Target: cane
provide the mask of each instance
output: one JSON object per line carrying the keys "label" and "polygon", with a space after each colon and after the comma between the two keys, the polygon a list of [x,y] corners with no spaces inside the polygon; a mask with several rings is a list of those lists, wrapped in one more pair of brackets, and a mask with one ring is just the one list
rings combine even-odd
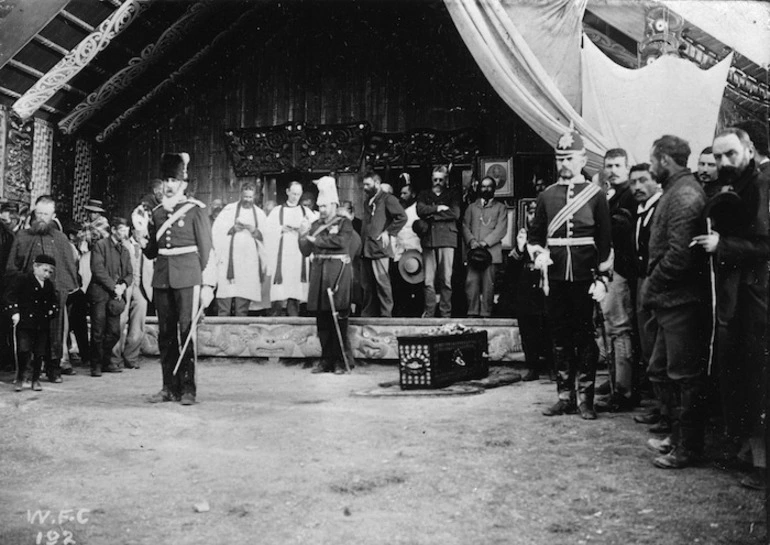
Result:
{"label": "cane", "polygon": [[18,382],[23,382],[23,376],[21,379],[19,376],[19,365],[17,349],[17,324],[13,324],[12,329],[12,346],[14,358],[15,370],[15,376],[14,385]]}
{"label": "cane", "polygon": [[173,375],[176,375],[182,361],[184,357],[185,352],[192,338],[196,331],[197,323],[205,309],[205,307],[201,306],[192,321],[190,330],[184,344],[179,356],[178,360],[173,371]]}
{"label": "cane", "polygon": [[[717,324],[716,307],[716,281],[715,274],[714,253],[709,253],[709,275],[711,300],[712,322],[711,333],[709,343],[709,350],[707,375],[712,376],[712,367],[715,356],[714,351]],[[712,225],[711,218],[706,218],[707,230],[708,235],[712,233]]]}
{"label": "cane", "polygon": [[330,287],[327,287],[327,294],[332,312],[332,316],[344,364],[347,372],[350,373],[351,369],[347,357],[346,350],[339,323],[339,313],[334,302],[334,293],[339,290],[339,286],[345,266],[347,265],[347,262],[343,261],[335,283],[334,290]]}

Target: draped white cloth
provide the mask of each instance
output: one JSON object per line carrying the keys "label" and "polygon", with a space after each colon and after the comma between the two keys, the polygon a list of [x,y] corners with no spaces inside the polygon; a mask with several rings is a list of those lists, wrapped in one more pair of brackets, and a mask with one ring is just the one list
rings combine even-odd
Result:
{"label": "draped white cloth", "polygon": [[[258,302],[262,300],[262,287],[259,270],[266,272],[267,266],[262,243],[257,243],[248,230],[241,230],[232,235],[228,233],[235,223],[236,217],[237,203],[232,203],[225,206],[217,217],[212,227],[212,236],[217,268],[217,298],[241,297]],[[253,208],[241,208],[237,219],[241,224],[255,226],[254,210],[256,211],[257,227],[262,231],[263,237],[267,219],[263,211],[258,206]],[[233,237],[233,267],[234,277],[231,281],[227,279],[230,256],[230,244]]]}
{"label": "draped white cloth", "polygon": [[[554,145],[572,121],[575,127],[583,136],[589,156],[589,166],[595,169],[601,166],[604,152],[613,146],[594,128],[587,123],[564,95],[518,28],[528,27],[528,33],[532,32],[530,24],[537,24],[523,12],[519,14],[517,10],[524,2],[509,1],[504,7],[501,0],[445,0],[445,4],[464,42],[491,85],[501,97],[529,126],[547,142]],[[578,51],[581,39],[580,25],[585,7],[585,0],[544,0],[534,4],[542,9],[541,14],[550,13],[559,19],[551,26],[562,29],[559,43]],[[556,75],[562,74],[558,67],[552,67],[550,71]],[[570,88],[578,86],[580,81],[572,81]],[[555,56],[549,55],[545,59],[555,61]],[[567,22],[567,18],[575,19],[574,25]],[[551,44],[546,42],[537,47],[547,47]],[[571,9],[571,5],[577,3],[579,9]],[[550,40],[555,31],[546,33]],[[572,77],[579,78],[578,71]]]}
{"label": "draped white cloth", "polygon": [[[587,148],[589,169],[597,170],[602,166],[604,153],[610,148],[621,147],[629,151],[634,161],[647,161],[652,141],[664,134],[673,134],[689,140],[695,161],[701,149],[712,141],[732,55],[708,71],[703,71],[689,61],[665,57],[640,70],[628,70],[617,65],[603,54],[582,32],[582,20],[587,0],[445,0],[445,4],[464,42],[489,82],[505,102],[538,134],[548,143],[554,144],[571,123],[582,134]],[[575,106],[575,91],[581,95],[580,106]]]}
{"label": "draped white cloth", "polygon": [[732,60],[732,53],[709,70],[702,70],[690,61],[670,56],[663,56],[647,66],[634,70],[617,65],[587,38],[582,49],[583,105],[583,118],[617,146],[629,152],[629,160],[636,163],[649,161],[649,153],[654,140],[665,134],[676,135],[688,141],[692,150],[689,167],[694,170],[701,150],[712,143],[727,77]]}

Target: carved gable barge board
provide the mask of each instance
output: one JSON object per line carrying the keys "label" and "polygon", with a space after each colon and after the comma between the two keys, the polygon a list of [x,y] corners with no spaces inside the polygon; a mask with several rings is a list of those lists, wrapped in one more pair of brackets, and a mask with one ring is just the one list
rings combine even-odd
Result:
{"label": "carved gable barge board", "polygon": [[75,107],[72,112],[59,122],[59,128],[66,134],[72,134],[95,113],[121,92],[128,87],[150,67],[157,62],[172,47],[180,42],[194,26],[201,22],[212,6],[213,0],[203,0],[191,5],[185,13],[178,19],[153,43],[149,44],[142,49],[140,56],[131,58],[126,66],[113,75],[97,89],[89,94],[87,98]]}
{"label": "carved gable barge board", "polygon": [[197,66],[200,61],[205,58],[225,40],[231,36],[247,29],[254,16],[260,12],[261,4],[256,2],[255,5],[242,14],[229,28],[221,32],[206,46],[190,58],[184,64],[135,103],[126,109],[96,136],[96,141],[100,143],[104,142],[128,120],[161,94],[177,85],[178,80],[184,77],[190,70]]}
{"label": "carved gable barge board", "polygon": [[373,132],[368,135],[365,147],[365,161],[369,168],[400,168],[452,163],[455,167],[473,165],[480,152],[482,138],[479,130],[474,128],[464,128],[450,131],[440,131],[428,129],[416,129],[405,132],[391,133]]}
{"label": "carved gable barge board", "polygon": [[85,67],[96,55],[107,47],[112,39],[133,22],[139,14],[152,4],[153,0],[127,0],[124,4],[102,23],[93,33],[88,36],[30,89],[13,105],[14,111],[23,118],[27,118],[35,112],[65,84]]}
{"label": "carved gable barge board", "polygon": [[360,168],[365,139],[370,129],[369,124],[365,122],[355,122],[347,124],[325,125],[308,125],[301,123],[290,123],[270,127],[226,130],[225,137],[228,152],[236,176],[241,177],[284,172],[294,170],[308,171],[343,172],[356,171]]}

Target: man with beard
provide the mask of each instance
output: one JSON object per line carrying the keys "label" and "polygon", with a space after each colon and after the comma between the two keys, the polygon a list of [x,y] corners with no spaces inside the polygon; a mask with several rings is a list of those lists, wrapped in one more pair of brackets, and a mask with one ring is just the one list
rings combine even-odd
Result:
{"label": "man with beard", "polygon": [[507,232],[508,219],[505,205],[494,199],[496,184],[494,179],[488,176],[481,179],[479,197],[466,210],[463,219],[463,236],[466,244],[471,251],[481,248],[489,252],[492,262],[482,268],[473,264],[470,251],[465,286],[468,301],[468,317],[491,317],[494,300],[494,283],[497,269],[502,262],[502,239]]}
{"label": "man with beard", "polygon": [[459,196],[449,189],[449,169],[443,165],[433,168],[431,189],[422,191],[418,197],[416,209],[419,217],[428,224],[420,240],[423,251],[423,261],[425,270],[424,307],[423,317],[430,318],[435,317],[436,307],[436,282],[439,283],[440,300],[439,305],[439,317],[450,318],[452,309],[452,276],[455,250],[458,243],[458,227],[457,223],[460,218],[460,203]]}
{"label": "man with beard", "polygon": [[393,297],[389,272],[390,260],[393,256],[391,239],[396,237],[398,233],[406,222],[406,215],[398,200],[394,195],[381,190],[382,181],[380,175],[369,171],[363,178],[363,188],[366,199],[365,203],[366,209],[363,217],[361,237],[362,241],[362,284],[364,299],[362,310],[362,317],[392,317]]}
{"label": "man with beard", "polygon": [[301,303],[306,303],[308,298],[309,260],[299,251],[299,232],[308,230],[309,226],[317,219],[317,214],[309,208],[302,206],[299,202],[303,192],[303,185],[294,180],[286,190],[287,199],[286,203],[275,207],[267,217],[265,244],[269,263],[269,276],[272,280],[270,291],[270,298],[273,305],[285,305],[287,316],[299,316]]}
{"label": "man with beard", "polygon": [[419,219],[416,208],[416,195],[410,183],[410,177],[408,173],[402,173],[401,178],[407,182],[400,190],[400,203],[406,215],[406,222],[401,230],[397,234],[394,245],[394,256],[391,268],[391,277],[393,282],[394,304],[394,316],[418,317],[422,314],[424,285],[422,281],[418,281],[419,275],[412,274],[405,278],[400,271],[407,263],[400,263],[405,253],[411,250],[408,257],[409,261],[409,269],[414,273],[418,263],[422,267],[422,249],[419,236],[413,231],[413,224]]}
{"label": "man with beard", "polygon": [[[638,402],[638,393],[634,391],[634,351],[632,339],[634,314],[632,290],[635,296],[636,282],[636,262],[633,244],[633,220],[636,209],[636,202],[629,183],[629,167],[627,154],[625,150],[617,148],[606,152],[604,159],[604,175],[609,185],[607,194],[612,226],[612,242],[614,250],[613,270],[606,298],[602,301],[601,306],[605,321],[606,332],[612,345],[611,354],[606,354],[609,371],[615,373],[616,390],[607,403],[603,403],[600,408],[614,412],[632,410]],[[615,361],[609,361],[612,354]]]}
{"label": "man with beard", "polygon": [[720,190],[720,184],[717,183],[718,173],[716,161],[713,154],[712,147],[710,146],[703,149],[698,160],[698,168],[696,176],[702,187],[707,197],[710,198]]}
{"label": "man with beard", "polygon": [[219,316],[247,316],[251,301],[260,302],[262,298],[262,286],[267,276],[267,263],[262,230],[266,227],[267,219],[264,213],[255,203],[256,186],[251,183],[245,183],[241,189],[241,196],[239,202],[226,205],[218,215],[212,227],[213,242],[216,259],[218,278],[217,304]]}
{"label": "man with beard", "polygon": [[126,303],[125,294],[128,286],[132,285],[133,273],[129,251],[125,248],[124,243],[128,238],[129,232],[128,220],[116,216],[110,223],[110,236],[96,242],[93,247],[90,258],[92,277],[87,293],[90,308],[91,330],[91,376],[100,377],[102,372],[119,373],[123,370],[110,362],[112,351],[120,338],[120,318]]}
{"label": "man with beard", "polygon": [[[187,187],[187,165],[190,159],[187,153],[175,154],[165,153],[161,161],[161,177],[163,181],[163,196],[161,205],[153,210],[151,219],[134,217],[135,228],[147,258],[156,259],[152,284],[154,301],[157,309],[159,330],[158,339],[163,378],[163,389],[147,400],[152,403],[180,400],[182,405],[191,405],[195,403],[197,391],[195,380],[195,341],[190,342],[180,358],[180,353],[193,327],[193,320],[201,308],[206,308],[212,301],[217,277],[212,247],[210,221],[206,214],[204,204],[185,195]],[[175,375],[174,369],[179,359],[179,369]]]}
{"label": "man with beard", "polygon": [[654,215],[650,234],[648,271],[640,292],[641,305],[652,312],[658,326],[649,368],[650,382],[661,384],[670,383],[672,392],[669,401],[679,400],[677,407],[671,407],[673,436],[661,441],[650,439],[647,443],[662,454],[652,462],[658,467],[676,469],[695,464],[702,452],[705,420],[702,406],[703,384],[709,311],[704,303],[709,299],[704,254],[691,247],[692,238],[703,232],[701,217],[706,198],[700,185],[687,167],[690,150],[687,142],[675,136],[665,135],[654,142],[651,152],[650,170],[664,190]]}
{"label": "man with beard", "polygon": [[[737,197],[728,214],[718,214],[716,205],[710,207],[714,229],[707,234],[694,237],[692,241],[714,256],[716,279],[716,307],[717,311],[716,356],[727,435],[746,453],[751,451],[755,468],[765,466],[763,413],[764,409],[762,385],[765,362],[764,352],[766,347],[768,276],[767,262],[770,257],[770,244],[768,210],[768,179],[759,173],[754,157],[754,149],[748,133],[740,129],[728,128],[717,135],[712,146],[719,173],[720,196],[727,192]],[[743,484],[755,485],[762,482],[760,473]]]}
{"label": "man with beard", "polygon": [[10,251],[6,269],[6,281],[10,282],[17,274],[33,273],[33,261],[36,256],[43,254],[53,257],[57,265],[53,274],[52,280],[57,292],[57,311],[50,323],[50,355],[46,364],[46,373],[50,382],[62,382],[61,376],[62,372],[61,363],[64,342],[64,314],[68,295],[79,287],[76,260],[67,236],[54,225],[56,203],[51,195],[43,195],[36,200],[34,211],[36,215],[29,228],[19,231]]}
{"label": "man with beard", "polygon": [[[313,369],[313,373],[333,372],[337,374],[344,374],[346,370],[344,363],[344,353],[349,353],[348,332],[348,322],[350,311],[350,299],[352,278],[351,257],[360,251],[360,245],[356,240],[357,236],[349,219],[336,213],[339,202],[335,179],[330,176],[325,176],[316,181],[319,189],[317,204],[320,216],[307,230],[300,233],[299,245],[304,256],[313,255],[310,272],[310,283],[307,310],[316,315],[317,333],[321,345],[322,359],[318,366]],[[334,309],[330,300],[331,293]]]}
{"label": "man with beard", "polygon": [[588,160],[582,138],[576,131],[570,130],[560,137],[556,146],[556,163],[559,179],[538,196],[535,217],[528,235],[535,268],[542,272],[547,312],[551,326],[555,367],[558,373],[557,380],[558,403],[542,412],[546,417],[580,412],[582,418],[588,420],[597,419],[593,405],[598,349],[595,339],[593,318],[595,302],[601,302],[605,296],[611,264],[611,225],[607,199],[599,186],[586,180],[580,172]]}

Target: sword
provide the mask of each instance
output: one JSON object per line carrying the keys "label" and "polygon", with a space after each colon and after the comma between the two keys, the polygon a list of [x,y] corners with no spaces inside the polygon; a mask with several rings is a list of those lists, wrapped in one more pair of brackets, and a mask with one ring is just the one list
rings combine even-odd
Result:
{"label": "sword", "polygon": [[[605,351],[605,355],[608,360],[608,375],[611,395],[614,399],[616,389],[614,373],[615,369],[615,360],[614,345],[608,338],[605,322],[605,318],[599,302],[594,300],[594,304],[596,316],[596,321],[601,333]],[[598,278],[595,271],[593,271],[595,282]]]}
{"label": "sword", "polygon": [[[712,322],[711,333],[709,341],[709,350],[707,376],[711,376],[713,361],[715,357],[714,350],[716,335],[717,324],[716,307],[716,286],[715,269],[714,254],[710,253],[708,262],[711,300]],[[711,218],[706,218],[707,230],[708,235],[712,233],[712,223]]]}
{"label": "sword", "polygon": [[347,372],[350,373],[351,369],[347,357],[343,339],[339,322],[339,313],[334,302],[334,293],[339,290],[339,285],[346,263],[343,261],[335,283],[334,290],[330,287],[327,287],[327,294],[332,312],[332,316],[344,364]]}
{"label": "sword", "polygon": [[[192,321],[190,331],[188,334],[173,371],[173,375],[176,375],[183,359],[187,348],[196,331],[198,321],[205,310],[205,307],[201,306]],[[197,360],[197,353],[194,354]]]}

